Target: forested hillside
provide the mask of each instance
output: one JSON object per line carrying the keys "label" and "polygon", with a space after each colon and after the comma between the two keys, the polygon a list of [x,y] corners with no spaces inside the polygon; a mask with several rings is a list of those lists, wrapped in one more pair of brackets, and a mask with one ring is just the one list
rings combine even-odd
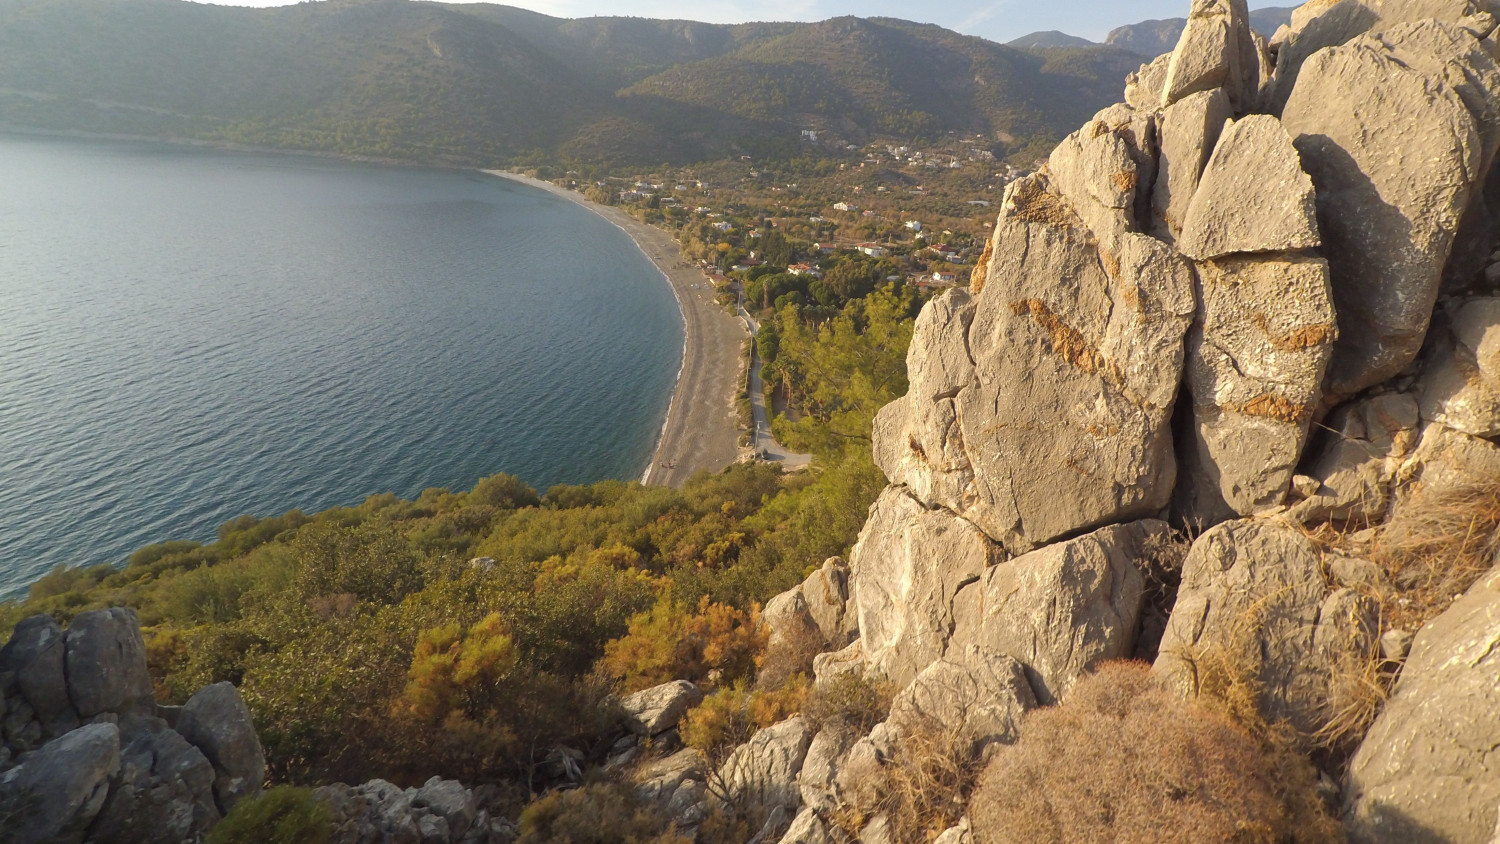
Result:
{"label": "forested hillside", "polygon": [[504,6],[376,0],[339,0],[268,9],[233,8],[168,0],[0,0],[0,122],[34,127],[169,137],[462,164],[548,162],[597,164],[689,162],[749,154],[762,158],[804,153],[802,129],[832,131],[824,146],[883,138],[923,142],[950,132],[978,132],[1003,156],[1044,147],[1117,95],[1121,76],[1141,59],[1118,50],[1087,49],[1088,60],[1011,48],[933,27],[891,20],[838,19],[821,23],[721,25],[623,18],[559,19]]}

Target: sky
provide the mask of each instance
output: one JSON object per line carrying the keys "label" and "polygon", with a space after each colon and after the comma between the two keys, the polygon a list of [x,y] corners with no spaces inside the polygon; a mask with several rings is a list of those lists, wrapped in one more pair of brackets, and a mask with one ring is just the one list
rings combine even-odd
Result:
{"label": "sky", "polygon": [[[1190,0],[949,0],[922,2],[890,0],[513,0],[504,3],[554,16],[571,18],[601,15],[684,19],[720,23],[777,20],[813,21],[845,15],[892,17],[939,25],[955,31],[1003,42],[1040,30],[1058,30],[1099,42],[1115,26],[1151,19],[1186,16]],[[235,5],[263,6],[278,5],[292,0],[214,0]],[[1301,0],[1251,0],[1250,8],[1297,5]]]}

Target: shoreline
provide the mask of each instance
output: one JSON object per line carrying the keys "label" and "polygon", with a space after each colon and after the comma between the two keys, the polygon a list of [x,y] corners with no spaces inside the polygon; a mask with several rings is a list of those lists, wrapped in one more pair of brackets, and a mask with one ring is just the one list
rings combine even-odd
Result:
{"label": "shoreline", "polygon": [[735,400],[738,394],[741,344],[747,336],[745,326],[713,300],[713,292],[701,270],[684,262],[676,244],[668,234],[613,207],[595,204],[577,193],[551,183],[504,170],[485,169],[480,172],[536,188],[580,205],[621,229],[660,272],[675,296],[684,327],[682,358],[672,396],[649,463],[642,476],[641,483],[678,487],[699,470],[719,471],[734,462],[739,456],[739,429]]}

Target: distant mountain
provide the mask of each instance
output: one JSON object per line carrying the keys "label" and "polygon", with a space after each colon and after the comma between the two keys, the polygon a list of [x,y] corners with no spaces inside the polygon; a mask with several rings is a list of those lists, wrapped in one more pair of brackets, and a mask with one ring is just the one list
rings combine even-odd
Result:
{"label": "distant mountain", "polygon": [[[1186,18],[1174,18],[1163,20],[1150,20],[1116,28],[1109,33],[1105,41],[1106,45],[1133,52],[1149,57],[1154,57],[1173,50],[1186,24]],[[1274,7],[1250,11],[1251,26],[1268,39],[1281,25],[1289,23],[1294,7]]]}
{"label": "distant mountain", "polygon": [[1067,48],[1083,48],[1097,46],[1096,42],[1054,30],[1035,32],[1007,42],[1007,46],[1025,49],[1066,47]]}
{"label": "distant mountain", "polygon": [[1027,155],[1045,149],[1094,111],[1118,99],[1122,77],[1139,59],[1115,48],[1022,50],[926,25],[888,19],[841,18],[822,22],[727,25],[629,18],[561,19],[506,6],[378,0],[338,0],[259,9],[162,0],[0,0],[0,122],[48,128],[173,137],[469,164],[550,160],[601,164],[682,162],[742,154],[781,156],[806,153],[801,130],[820,129],[830,139],[860,144],[877,137],[921,143],[953,133],[977,133],[997,155]]}

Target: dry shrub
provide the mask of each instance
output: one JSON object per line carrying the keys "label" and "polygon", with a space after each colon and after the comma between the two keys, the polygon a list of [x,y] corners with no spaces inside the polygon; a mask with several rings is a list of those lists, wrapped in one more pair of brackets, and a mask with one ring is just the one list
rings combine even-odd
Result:
{"label": "dry shrub", "polygon": [[811,676],[814,658],[826,650],[828,643],[817,626],[809,624],[799,624],[771,640],[759,660],[756,681],[757,688],[765,690],[779,689],[797,675]]}
{"label": "dry shrub", "polygon": [[1156,683],[1142,663],[1114,663],[1076,684],[1063,705],[1034,711],[1026,718],[1018,744],[1000,749],[984,773],[969,809],[980,844],[1004,842],[1321,842],[1342,840],[1340,827],[1316,803],[1315,775],[1308,763],[1294,754],[1279,756],[1226,715],[1182,701]]}
{"label": "dry shrub", "polygon": [[1443,489],[1419,489],[1395,509],[1391,518],[1380,532],[1373,551],[1374,561],[1384,567],[1398,593],[1385,609],[1388,623],[1401,629],[1414,630],[1444,610],[1495,564],[1500,547],[1500,480]]}
{"label": "dry shrub", "polygon": [[574,790],[553,792],[530,804],[521,814],[519,844],[690,844],[691,839],[676,833],[671,820],[653,807],[641,804],[628,786],[612,783],[598,783]]}
{"label": "dry shrub", "polygon": [[1191,547],[1191,540],[1187,534],[1177,531],[1152,535],[1145,543],[1140,557],[1135,561],[1144,578],[1143,603],[1135,656],[1146,661],[1154,661],[1176,599],[1184,562]]}
{"label": "dry shrub", "polygon": [[840,806],[833,814],[832,823],[852,838],[874,817],[885,815],[893,841],[899,844],[925,844],[959,821],[968,806],[968,801],[983,768],[983,757],[974,751],[973,741],[954,732],[934,727],[905,732],[902,736],[891,759],[857,789],[849,805]]}
{"label": "dry shrub", "polygon": [[877,724],[886,719],[894,696],[894,690],[890,681],[865,676],[858,672],[851,672],[826,681],[814,687],[808,695],[801,712],[815,731],[828,726],[848,727],[857,735],[865,735]]}

